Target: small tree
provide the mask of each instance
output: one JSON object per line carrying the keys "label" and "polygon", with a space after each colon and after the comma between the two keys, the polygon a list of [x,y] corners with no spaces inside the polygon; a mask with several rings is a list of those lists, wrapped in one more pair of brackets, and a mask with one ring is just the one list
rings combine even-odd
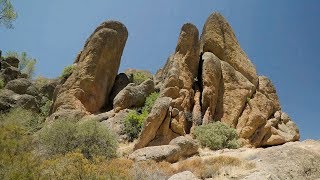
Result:
{"label": "small tree", "polygon": [[2,25],[9,29],[13,28],[12,22],[17,18],[17,13],[16,13],[10,0],[0,0],[0,25]]}

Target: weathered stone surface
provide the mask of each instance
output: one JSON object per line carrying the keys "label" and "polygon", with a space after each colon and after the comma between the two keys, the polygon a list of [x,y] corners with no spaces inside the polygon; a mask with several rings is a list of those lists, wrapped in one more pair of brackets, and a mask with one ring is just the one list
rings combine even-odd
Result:
{"label": "weathered stone surface", "polygon": [[199,180],[192,172],[188,171],[185,171],[175,174],[168,179],[169,180]]}
{"label": "weathered stone surface", "polygon": [[144,127],[142,131],[138,141],[134,148],[135,149],[139,149],[148,146],[149,143],[156,137],[157,131],[161,125],[164,121],[167,115],[170,104],[172,99],[167,97],[161,97],[156,100],[156,101],[144,124]]}
{"label": "weathered stone surface", "polygon": [[143,106],[147,96],[154,92],[154,84],[153,80],[149,79],[138,85],[134,85],[136,84],[131,83],[124,88],[124,89],[120,91],[114,99],[113,103],[113,107],[116,113],[117,111],[124,109],[134,107],[139,107]]}
{"label": "weathered stone surface", "polygon": [[[217,58],[214,54],[209,52],[205,52],[202,57],[203,61],[202,74],[202,85],[203,89],[202,94],[202,113],[203,115],[208,114],[206,117],[205,121],[206,123],[211,122],[213,121],[212,116],[214,115],[217,103],[219,93],[219,89],[221,77],[221,66],[220,59]],[[208,117],[210,114],[211,118]]]}
{"label": "weathered stone surface", "polygon": [[25,109],[32,110],[37,112],[39,111],[39,107],[37,99],[33,96],[25,94],[20,95],[12,91],[7,89],[4,89],[0,91],[0,111],[7,111],[11,109],[12,108],[20,107]]}
{"label": "weathered stone surface", "polygon": [[172,140],[169,144],[170,145],[155,146],[142,148],[135,151],[128,157],[136,161],[150,160],[161,161],[175,162],[182,158],[186,158],[198,153],[198,144],[193,140],[189,137],[185,137],[181,136]]}
{"label": "weathered stone surface", "polygon": [[7,57],[5,60],[5,62],[9,64],[11,66],[17,68],[19,67],[19,61],[20,63],[19,59],[18,59],[14,57]]}
{"label": "weathered stone surface", "polygon": [[112,89],[109,97],[109,101],[108,103],[109,105],[113,105],[113,101],[117,94],[127,86],[130,82],[129,78],[128,77],[125,73],[121,73],[117,75]]}
{"label": "weathered stone surface", "polygon": [[49,81],[42,86],[40,88],[40,93],[45,96],[50,100],[52,100],[54,95],[55,88],[59,85],[59,80],[57,79],[50,79]]}
{"label": "weathered stone surface", "polygon": [[27,89],[32,85],[31,81],[27,79],[21,78],[13,80],[9,82],[8,82],[5,88],[11,90],[16,93],[19,94],[26,94]]}
{"label": "weathered stone surface", "polygon": [[240,73],[237,71],[229,64],[227,62],[221,61],[222,77],[223,77],[221,82],[219,95],[218,104],[216,108],[216,112],[215,119],[220,121],[234,128],[236,127],[238,119],[245,107],[248,98],[251,98],[253,93],[254,93],[255,87],[253,84]]}
{"label": "weathered stone surface", "polygon": [[297,141],[300,139],[300,135],[299,130],[295,124],[286,113],[280,112],[281,114],[281,118],[279,119],[274,118],[267,121],[267,122],[264,128],[265,134],[263,137],[262,142],[258,145],[263,146],[270,146],[282,144],[289,142]]}
{"label": "weathered stone surface", "polygon": [[259,82],[258,91],[259,91],[263,94],[270,100],[272,101],[274,107],[274,111],[278,111],[281,110],[280,102],[276,93],[276,90],[274,86],[271,81],[267,77],[263,76],[259,76]]}
{"label": "weathered stone surface", "polygon": [[113,21],[106,21],[96,28],[93,34],[89,38],[85,44],[80,56],[76,67],[72,74],[61,87],[54,102],[52,112],[67,109],[75,109],[86,114],[99,112],[100,109],[108,102],[108,98],[114,83],[120,63],[120,59],[128,36],[127,28],[119,22]]}
{"label": "weathered stone surface", "polygon": [[241,48],[231,27],[224,17],[218,13],[212,13],[208,18],[203,28],[203,31],[201,37],[201,45],[202,52],[211,52],[217,56],[220,59],[230,64],[234,69],[242,74],[255,86],[258,84],[258,78],[255,67],[248,58],[245,53]]}
{"label": "weathered stone surface", "polygon": [[12,80],[19,78],[21,75],[21,73],[18,68],[16,68],[11,66],[9,67],[8,67],[3,70],[1,70],[1,75],[4,79],[5,83],[6,83]]}
{"label": "weathered stone surface", "polygon": [[238,134],[240,138],[244,138],[246,139],[252,136],[260,127],[265,125],[268,119],[274,112],[274,108],[272,102],[263,94],[259,92],[257,92],[254,97],[253,99],[250,99],[246,107],[238,121],[237,127],[236,127]]}
{"label": "weathered stone surface", "polygon": [[179,152],[181,157],[189,157],[193,155],[198,153],[199,144],[193,139],[191,138],[193,137],[186,135],[188,136],[180,136],[170,141],[169,145],[176,145],[180,147],[180,151]]}
{"label": "weathered stone surface", "polygon": [[160,162],[161,161],[175,162],[179,159],[178,152],[180,150],[179,146],[171,145],[161,145],[163,146],[159,146],[145,147],[141,149],[139,149],[135,151],[131,154],[130,153],[129,158],[134,160],[137,161],[141,161],[152,160]]}

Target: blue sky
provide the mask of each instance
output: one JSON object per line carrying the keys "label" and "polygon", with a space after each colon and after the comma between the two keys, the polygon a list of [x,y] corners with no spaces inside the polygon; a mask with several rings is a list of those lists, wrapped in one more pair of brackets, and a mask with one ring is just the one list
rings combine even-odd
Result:
{"label": "blue sky", "polygon": [[319,57],[320,49],[320,10],[320,1],[314,0],[303,1],[293,0],[268,0],[264,1],[258,0],[231,1],[225,0],[203,0],[199,1],[189,0],[166,0],[158,1],[142,0],[128,1],[94,0],[57,0],[53,1],[33,0],[24,1],[12,0],[19,16],[15,23],[15,29],[6,29],[0,26],[0,48],[5,52],[10,50],[19,51],[25,51],[31,56],[38,60],[36,74],[48,77],[58,77],[64,66],[71,64],[78,53],[82,48],[86,39],[99,24],[105,20],[110,19],[118,20],[125,24],[129,32],[129,37],[122,58],[120,72],[129,67],[134,68],[147,69],[153,72],[162,67],[170,54],[174,51],[181,26],[187,22],[194,23],[201,32],[205,19],[214,11],[222,13],[232,26],[242,47],[255,65],[259,74],[268,76],[276,86],[283,110],[288,113],[300,128],[302,139],[320,139],[320,98],[319,94],[320,84],[320,61]]}

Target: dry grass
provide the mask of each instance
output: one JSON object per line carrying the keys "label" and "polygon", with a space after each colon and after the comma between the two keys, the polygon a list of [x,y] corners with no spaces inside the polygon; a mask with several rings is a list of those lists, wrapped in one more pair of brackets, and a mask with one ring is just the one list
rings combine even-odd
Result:
{"label": "dry grass", "polygon": [[190,171],[194,173],[197,177],[202,178],[211,178],[219,176],[226,176],[230,177],[235,176],[238,174],[242,174],[244,171],[252,169],[255,167],[253,163],[246,162],[237,158],[228,156],[220,156],[216,157],[213,157],[205,159],[204,160],[199,157],[194,158],[179,162],[177,165],[177,172],[188,171]]}
{"label": "dry grass", "polygon": [[167,179],[171,176],[176,173],[176,171],[169,162],[157,162],[153,161],[149,160],[151,161],[146,161],[138,162],[134,165],[133,169],[134,175],[134,179],[137,180],[163,180]]}

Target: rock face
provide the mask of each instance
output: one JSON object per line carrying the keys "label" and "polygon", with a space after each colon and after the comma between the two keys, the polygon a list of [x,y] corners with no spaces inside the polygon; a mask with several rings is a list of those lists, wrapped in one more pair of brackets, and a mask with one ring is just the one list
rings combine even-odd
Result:
{"label": "rock face", "polygon": [[131,83],[118,93],[114,99],[113,103],[113,107],[116,113],[117,111],[124,109],[134,107],[139,107],[143,106],[147,96],[154,92],[154,84],[153,80],[149,79],[138,85],[133,84],[135,83]]}
{"label": "rock face", "polygon": [[125,26],[119,22],[113,21],[106,21],[96,28],[96,29],[86,42],[83,49],[78,57],[76,61],[77,64],[72,74],[59,89],[53,105],[52,114],[62,110],[78,111],[80,117],[86,114],[99,112],[99,111],[108,101],[109,95],[113,86],[120,63],[121,56],[128,36],[128,32]]}
{"label": "rock face", "polygon": [[198,153],[198,149],[199,145],[190,137],[187,137],[181,136],[172,140],[169,144],[170,145],[155,146],[142,148],[135,151],[128,157],[136,161],[142,161],[149,160],[162,161],[175,162],[182,158],[186,158],[195,154]]}
{"label": "rock face", "polygon": [[[167,98],[166,106],[161,108],[161,116],[155,113],[149,115],[147,123],[137,144],[136,149],[148,146],[161,145],[167,144],[175,137],[191,133],[196,126],[216,121],[220,121],[229,126],[236,129],[241,141],[244,145],[257,147],[277,145],[292,141],[297,141],[300,137],[298,128],[285,113],[281,111],[281,107],[275,89],[270,80],[266,77],[257,75],[256,70],[254,66],[241,48],[228,22],[219,13],[213,13],[207,20],[203,28],[203,32],[199,40],[197,27],[189,23],[182,26],[176,49],[174,54],[169,57],[164,67],[157,72],[154,78],[156,89],[160,89],[160,98]],[[154,107],[153,112],[159,112],[160,110]]]}

